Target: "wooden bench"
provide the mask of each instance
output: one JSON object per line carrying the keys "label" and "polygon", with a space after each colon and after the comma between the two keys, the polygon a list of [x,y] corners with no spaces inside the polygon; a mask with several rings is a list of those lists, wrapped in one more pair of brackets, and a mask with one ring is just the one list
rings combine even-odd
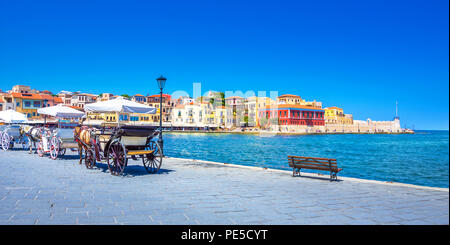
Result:
{"label": "wooden bench", "polygon": [[293,176],[295,177],[296,175],[300,176],[301,169],[308,169],[328,171],[330,172],[330,180],[337,179],[337,173],[341,171],[343,168],[338,168],[336,159],[322,158],[312,157],[292,156],[288,156],[289,166],[293,168]]}

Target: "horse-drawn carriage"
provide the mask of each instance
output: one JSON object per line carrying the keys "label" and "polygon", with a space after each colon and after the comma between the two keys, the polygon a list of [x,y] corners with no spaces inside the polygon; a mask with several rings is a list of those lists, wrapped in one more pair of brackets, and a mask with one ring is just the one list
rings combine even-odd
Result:
{"label": "horse-drawn carriage", "polygon": [[[106,123],[102,121],[99,125],[95,126],[87,122],[81,127],[75,130],[75,137],[79,144],[80,158],[80,165],[83,160],[87,168],[92,168],[97,161],[106,161],[109,170],[112,175],[122,175],[129,159],[137,160],[141,160],[148,173],[157,173],[161,166],[163,156],[161,146],[154,140],[161,132],[154,126],[146,126],[130,125],[130,123],[122,122],[120,118],[131,113],[148,114],[156,114],[156,108],[145,105],[120,98],[117,99],[89,104],[85,105],[85,110],[88,114],[88,122],[90,113],[106,113],[109,115],[114,115],[115,121]],[[81,152],[83,149],[85,153],[83,158]]]}
{"label": "horse-drawn carriage", "polygon": [[0,121],[4,124],[0,126],[0,142],[2,149],[6,151],[12,148],[16,145],[22,146],[20,148],[26,149],[29,144],[28,138],[22,133],[22,129],[23,123],[26,123],[28,121],[25,114],[20,113],[13,110],[8,110],[4,111],[0,111]]}
{"label": "horse-drawn carriage", "polygon": [[6,151],[12,148],[16,145],[18,145],[23,149],[28,149],[30,143],[27,137],[22,134],[21,129],[22,126],[19,124],[13,124],[9,125],[2,125],[5,126],[1,130],[1,145],[2,149]]}
{"label": "horse-drawn carriage", "polygon": [[[58,119],[57,128],[52,129],[44,128],[41,133],[41,138],[39,141],[37,148],[38,155],[43,157],[47,152],[53,160],[57,159],[59,156],[63,156],[66,152],[66,148],[75,151],[78,149],[78,144],[75,140],[74,135],[74,129],[78,122],[75,123],[70,120],[75,120],[84,116],[84,113],[69,107],[61,105],[43,108],[38,109],[38,113],[45,115],[51,116]],[[69,120],[63,120],[61,119],[71,119]]]}
{"label": "horse-drawn carriage", "polygon": [[[85,126],[76,130],[75,137],[80,146],[80,164],[83,159],[87,168],[91,168],[99,161],[106,161],[109,170],[112,175],[121,175],[128,164],[128,159],[141,160],[147,172],[152,173],[157,173],[161,167],[163,155],[160,146],[154,139],[158,136],[160,132],[156,127],[142,126],[121,125],[119,126],[108,127],[104,126],[99,128]],[[83,149],[85,153],[82,160],[81,155]]]}
{"label": "horse-drawn carriage", "polygon": [[52,159],[55,160],[60,156],[64,156],[66,152],[66,149],[70,149],[72,151],[78,151],[78,144],[75,140],[74,135],[74,130],[71,128],[57,128],[52,130],[47,128],[44,128],[41,135],[41,138],[38,143],[37,147],[37,151],[38,155],[42,157],[46,154],[49,154]]}

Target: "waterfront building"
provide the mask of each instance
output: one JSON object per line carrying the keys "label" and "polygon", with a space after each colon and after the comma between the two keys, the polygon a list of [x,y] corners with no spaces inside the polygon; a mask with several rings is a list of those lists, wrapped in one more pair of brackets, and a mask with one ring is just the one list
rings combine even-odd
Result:
{"label": "waterfront building", "polygon": [[201,122],[201,109],[198,103],[193,102],[185,105],[177,105],[173,110],[173,115],[172,115],[174,119],[171,123],[175,126],[182,127],[196,127],[200,126]]}
{"label": "waterfront building", "polygon": [[184,105],[177,105],[173,108],[172,113],[172,124],[174,127],[193,128],[203,128],[207,127],[210,128],[217,127],[215,122],[216,118],[216,112],[212,104],[207,102],[198,103],[194,102]]}
{"label": "waterfront building", "polygon": [[239,96],[231,96],[233,97],[229,97],[225,98],[225,106],[227,109],[227,117],[226,126],[230,128],[233,127],[239,127],[241,126],[241,122],[243,122],[245,110],[244,112],[244,98]]}
{"label": "waterfront building", "polygon": [[154,114],[137,113],[133,113],[105,112],[87,112],[87,117],[88,121],[104,122],[115,123],[139,123],[150,124],[151,122],[151,115],[153,115]]}
{"label": "waterfront building", "polygon": [[61,91],[56,95],[60,98],[61,98],[63,104],[67,106],[72,106],[72,97],[74,93],[67,91]]}
{"label": "waterfront building", "polygon": [[4,92],[0,93],[0,111],[3,111],[15,109],[14,108],[12,96],[8,93],[5,93]]}
{"label": "waterfront building", "polygon": [[276,101],[268,97],[263,97],[251,96],[253,97],[249,97],[245,100],[244,105],[245,116],[248,116],[248,126],[260,126],[259,123],[259,109],[269,107],[275,107],[276,105]]}
{"label": "waterfront building", "polygon": [[36,91],[29,86],[23,85],[16,85],[14,86],[13,86],[11,91],[9,92],[12,93],[18,93],[25,94],[36,93]]}
{"label": "waterfront building", "polygon": [[344,112],[342,108],[337,107],[333,106],[334,107],[329,107],[325,108],[325,123],[328,124],[348,125],[352,125],[353,123],[353,116],[350,114],[344,114]]}
{"label": "waterfront building", "polygon": [[322,108],[322,102],[319,102],[315,100],[313,101],[306,101],[299,96],[290,94],[286,94],[278,97],[276,102],[277,102],[278,105],[285,104],[289,104],[307,106],[317,108]]}
{"label": "waterfront building", "polygon": [[187,116],[185,110],[185,105],[181,104],[178,104],[173,108],[172,113],[172,124],[175,126],[182,126],[187,120]]}
{"label": "waterfront building", "polygon": [[191,103],[193,103],[195,100],[187,96],[180,96],[179,98],[174,101],[175,105],[185,105]]}
{"label": "waterfront building", "polygon": [[61,98],[57,96],[50,95],[47,93],[45,94],[38,94],[40,95],[42,100],[46,102],[47,103],[43,106],[45,107],[56,106],[54,105],[62,104],[63,102],[62,98]]}
{"label": "waterfront building", "polygon": [[269,107],[263,108],[259,110],[259,117],[268,122],[263,122],[263,124],[270,123],[268,124],[286,125],[309,126],[324,126],[325,124],[324,116],[325,112],[323,109],[306,106],[291,104],[282,104],[277,107]]}
{"label": "waterfront building", "polygon": [[[175,100],[171,100],[171,95],[167,94],[163,94],[162,97],[162,121],[167,123],[172,122],[172,111],[175,105]],[[147,96],[146,99],[146,104],[152,107],[158,108],[156,114],[152,114],[150,119],[154,122],[159,122],[160,110],[160,94],[156,94],[156,95]]]}
{"label": "waterfront building", "polygon": [[131,98],[131,100],[136,102],[145,104],[147,101],[147,97],[143,95],[137,94],[135,96],[134,94]]}
{"label": "waterfront building", "polygon": [[209,102],[213,104],[213,106],[222,106],[225,104],[223,96],[224,96],[224,93],[220,92],[212,91],[208,91],[201,99],[202,102]]}
{"label": "waterfront building", "polygon": [[98,96],[96,95],[84,93],[77,93],[79,94],[74,94],[71,98],[71,105],[76,107],[83,108],[87,104],[96,102]]}
{"label": "waterfront building", "polygon": [[244,104],[244,122],[245,126],[249,126],[252,127],[256,126],[258,118],[258,97],[254,96],[252,96],[245,99]]}
{"label": "waterfront building", "polygon": [[97,102],[104,101],[106,101],[114,99],[118,97],[119,96],[116,96],[111,93],[104,93],[100,94],[97,98]]}
{"label": "waterfront building", "polygon": [[319,102],[315,100],[313,101],[304,101],[299,104],[302,105],[309,106],[317,108],[322,108],[322,102]]}
{"label": "waterfront building", "polygon": [[225,127],[226,119],[227,121],[226,114],[227,116],[227,111],[225,106],[216,106],[214,110],[215,110],[214,115],[214,124],[218,127]]}
{"label": "waterfront building", "polygon": [[[18,112],[25,114],[29,120],[37,119],[41,118],[38,112],[37,114],[37,109],[44,107],[52,106],[58,104],[62,103],[61,98],[51,96],[46,94],[26,93],[19,93],[14,92],[10,93],[12,100],[13,109]],[[45,100],[46,104],[43,104]]]}
{"label": "waterfront building", "polygon": [[278,97],[277,96],[277,101],[276,101],[278,105],[285,104],[298,105],[302,104],[300,103],[305,101],[299,96],[290,94],[285,94]]}
{"label": "waterfront building", "polygon": [[203,102],[201,103],[200,104],[200,123],[205,126],[213,126],[215,117],[214,115],[215,111],[213,107],[212,103],[208,102]]}
{"label": "waterfront building", "polygon": [[370,127],[376,132],[400,132],[401,130],[400,122],[399,117],[395,117],[394,120],[390,121],[372,121],[371,119],[367,119],[367,122]]}

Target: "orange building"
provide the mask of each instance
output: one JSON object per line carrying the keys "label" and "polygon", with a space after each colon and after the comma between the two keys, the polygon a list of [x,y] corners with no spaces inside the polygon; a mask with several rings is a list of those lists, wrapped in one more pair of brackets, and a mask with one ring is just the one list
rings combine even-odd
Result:
{"label": "orange building", "polygon": [[40,115],[36,112],[39,108],[51,106],[58,104],[63,103],[62,99],[60,97],[56,97],[46,94],[24,93],[20,93],[12,92],[11,94],[13,106],[15,111],[22,113],[26,115],[28,119],[39,119]]}

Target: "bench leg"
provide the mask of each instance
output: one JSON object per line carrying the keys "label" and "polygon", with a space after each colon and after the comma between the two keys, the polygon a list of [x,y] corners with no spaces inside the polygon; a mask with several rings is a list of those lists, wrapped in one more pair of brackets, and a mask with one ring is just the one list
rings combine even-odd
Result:
{"label": "bench leg", "polygon": [[335,180],[337,180],[337,173],[331,172],[330,173],[330,181]]}
{"label": "bench leg", "polygon": [[300,169],[298,169],[294,168],[293,171],[293,177],[298,176],[300,176]]}

